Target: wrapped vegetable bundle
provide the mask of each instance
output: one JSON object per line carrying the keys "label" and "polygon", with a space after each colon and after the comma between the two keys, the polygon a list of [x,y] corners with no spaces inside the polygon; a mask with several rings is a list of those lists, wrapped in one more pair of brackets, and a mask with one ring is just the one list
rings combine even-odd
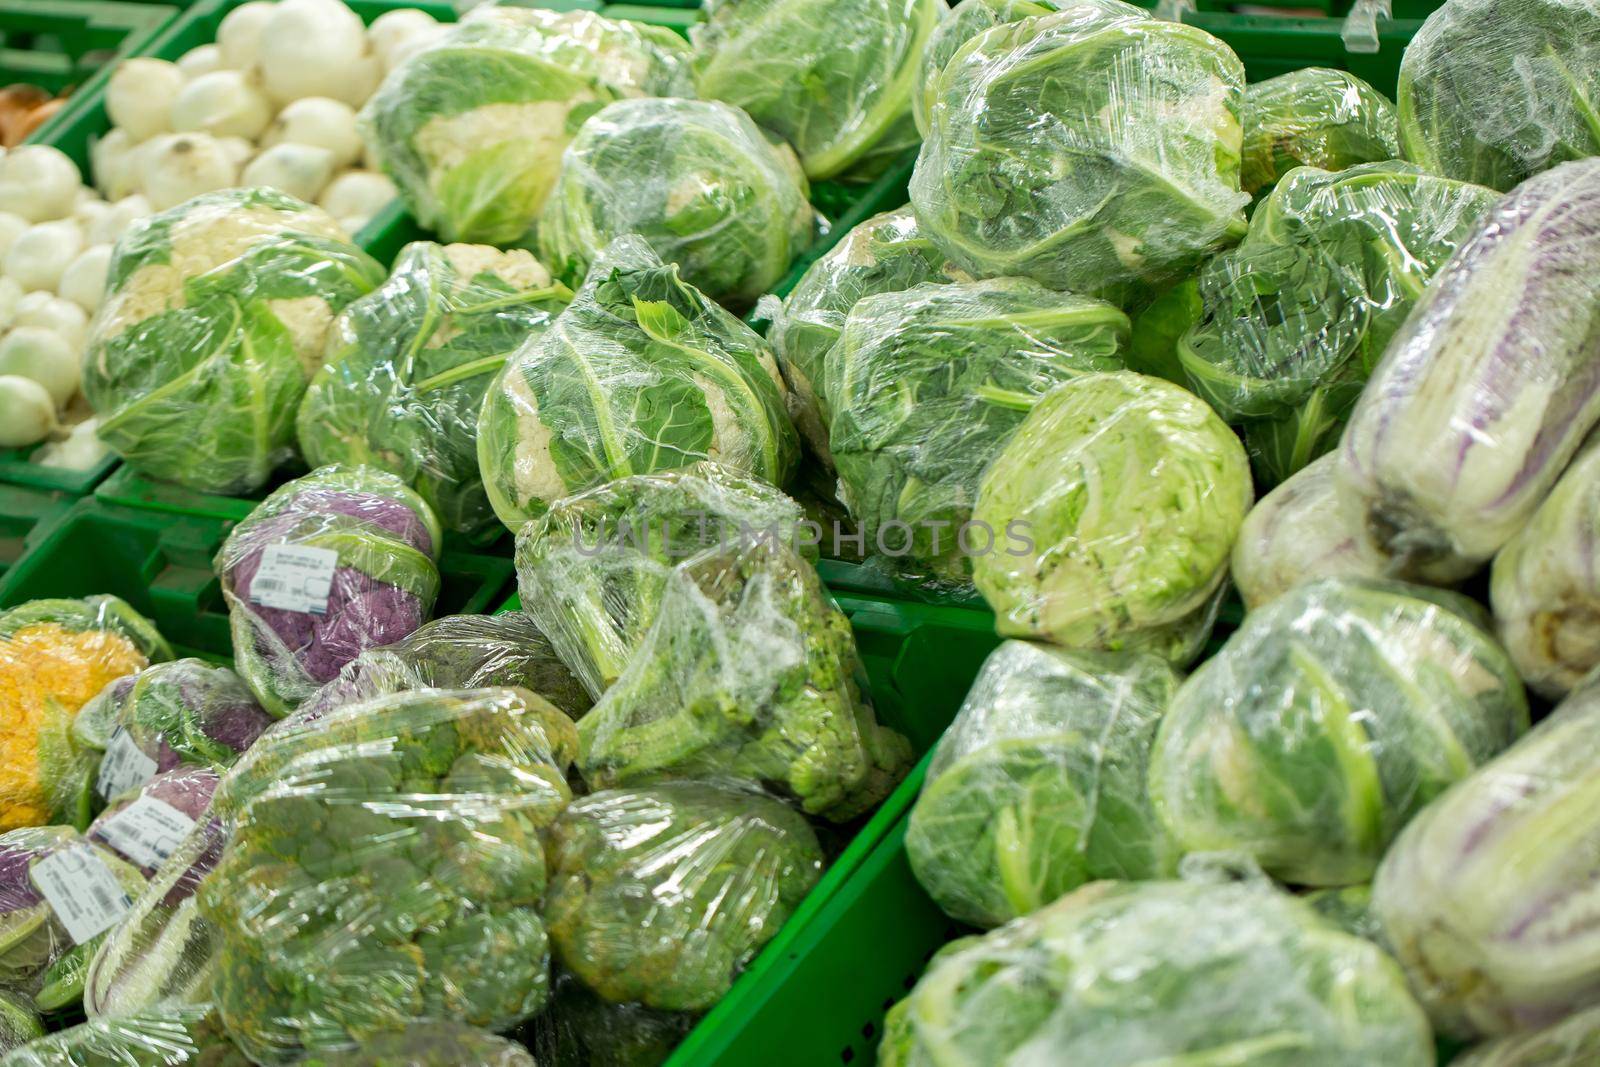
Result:
{"label": "wrapped vegetable bundle", "polygon": [[146,882],[138,869],[113,851],[79,836],[72,828],[59,826],[17,829],[0,835],[0,988],[30,996],[42,1011],[68,1006],[82,987],[83,966],[107,930],[123,917]]}
{"label": "wrapped vegetable bundle", "polygon": [[903,736],[878,723],[863,688],[865,676],[849,621],[824,592],[814,566],[792,547],[771,540],[753,539],[712,547],[677,564],[667,578],[653,623],[617,680],[579,724],[579,768],[589,786],[606,789],[668,778],[724,777],[756,783],[794,800],[806,813],[841,823],[869,811],[891,791],[911,764],[911,747]]}
{"label": "wrapped vegetable bundle", "polygon": [[1179,845],[1189,852],[1228,851],[1249,854],[1270,874],[1284,882],[1310,886],[1341,886],[1367,880],[1400,829],[1430,801],[1511,743],[1528,727],[1527,700],[1509,658],[1480,624],[1477,606],[1456,594],[1383,582],[1335,579],[1299,587],[1251,614],[1217,654],[1198,669],[1176,694],[1158,735],[1149,771],[1151,799]]}
{"label": "wrapped vegetable bundle", "polygon": [[1039,638],[1073,648],[1152,651],[1180,665],[1192,659],[1208,637],[1234,540],[1253,499],[1248,460],[1238,439],[1204,402],[1169,382],[1128,372],[1086,375],[1051,392],[1035,407],[983,476],[973,518],[994,534],[993,546],[973,559],[975,583],[993,609],[1001,635]]}
{"label": "wrapped vegetable bundle", "polygon": [[1329,926],[1302,903],[1261,883],[1216,884],[1167,881],[1091,884],[980,939],[968,939],[936,957],[909,996],[892,1011],[878,1059],[886,1067],[1013,1063],[1094,1064],[1100,1067],[1153,1067],[1157,1064],[1248,1064],[1252,1067],[1433,1067],[1433,1038],[1396,965],[1378,947]]}
{"label": "wrapped vegetable bundle", "polygon": [[775,350],[789,389],[790,410],[796,425],[814,453],[831,466],[827,428],[830,417],[822,389],[825,357],[842,332],[849,311],[865,297],[910,289],[926,282],[971,280],[955,268],[918,225],[909,207],[873,216],[855,227],[809,267],[773,315],[767,335]]}
{"label": "wrapped vegetable bundle", "polygon": [[261,488],[273,470],[294,455],[294,417],[307,383],[320,365],[332,317],[382,282],[383,268],[356,246],[326,212],[270,188],[245,188],[206,194],[139,222],[119,239],[109,269],[105,300],[94,324],[84,365],[83,392],[99,417],[98,436],[138,471],[203,492],[239,494]]}
{"label": "wrapped vegetable bundle", "polygon": [[1586,1067],[1600,1060],[1600,1007],[1591,1007],[1541,1029],[1512,1035],[1481,1044],[1452,1062],[1452,1067]]}
{"label": "wrapped vegetable bundle", "polygon": [[417,1024],[398,1031],[375,1034],[362,1042],[356,1051],[325,1056],[314,1054],[299,1061],[296,1067],[535,1067],[535,1062],[526,1049],[507,1039],[478,1028],[447,1022]]}
{"label": "wrapped vegetable bundle", "polygon": [[814,181],[841,175],[864,179],[883,171],[918,141],[911,111],[920,54],[945,9],[937,0],[711,0],[690,33],[694,54],[692,64],[696,95],[740,107],[757,123],[792,144],[808,177]]}
{"label": "wrapped vegetable bundle", "polygon": [[441,532],[430,507],[397,477],[377,468],[328,466],[279,487],[235,527],[217,554],[215,565],[228,604],[237,670],[268,712],[282,718],[366,649],[392,643],[414,632],[430,615],[440,582],[436,564]]}
{"label": "wrapped vegetable bundle", "polygon": [[1159,19],[1132,5],[1099,2],[993,27],[961,46],[940,74],[927,132],[909,190],[918,220],[958,265],[979,276],[1022,275],[1059,290],[1126,298],[1143,283],[1158,284],[1181,275],[1207,253],[1242,236],[1247,195],[1239,190],[1241,134],[1238,113],[1245,80],[1242,64],[1228,47],[1198,28]]}
{"label": "wrapped vegetable bundle", "polygon": [[1246,86],[1239,113],[1243,132],[1241,188],[1252,195],[1265,190],[1297,166],[1309,166],[1334,171],[1364,163],[1392,160],[1400,157],[1395,106],[1367,82],[1343,70],[1310,66]]}
{"label": "wrapped vegetable bundle", "polygon": [[412,216],[445,239],[506,246],[526,239],[556,178],[563,150],[586,116],[623,96],[689,96],[687,44],[670,30],[635,21],[612,20],[586,11],[558,11],[486,4],[392,70],[359,116],[368,148],[394,180]]}
{"label": "wrapped vegetable bundle", "polygon": [[[938,80],[946,65],[967,42],[992,27],[1050,13],[1080,3],[1095,3],[1097,0],[1075,0],[1065,5],[1049,0],[961,0],[939,21],[921,54],[916,89],[913,94],[913,115],[919,133],[925,137],[930,127],[930,116],[938,91]],[[1110,6],[1106,10],[1115,11],[1118,7]]]}
{"label": "wrapped vegetable bundle", "polygon": [[1594,102],[1600,95],[1600,12],[1591,0],[1449,0],[1432,13],[1404,51],[1397,93],[1400,144],[1405,157],[1436,173],[1505,191],[1560,163],[1600,154],[1600,127],[1596,123]]}
{"label": "wrapped vegetable bundle", "polygon": [[42,1022],[27,997],[17,994],[0,992],[0,1057],[42,1036],[45,1032]]}
{"label": "wrapped vegetable bundle", "polygon": [[161,1005],[125,1015],[96,1018],[36,1040],[0,1060],[0,1067],[232,1067],[251,1067],[251,1061],[245,1058],[228,1038],[210,1004],[193,1005]]}
{"label": "wrapped vegetable bundle", "polygon": [[1335,479],[1337,457],[1328,453],[1307,465],[1258,501],[1245,518],[1232,553],[1230,575],[1248,610],[1256,610],[1298,585],[1327,577],[1381,578],[1383,563],[1338,503]]}
{"label": "wrapped vegetable bundle", "polygon": [[220,863],[199,889],[200,913],[217,927],[220,947],[214,996],[229,1034],[258,1063],[286,1064],[301,1054],[337,1055],[352,1051],[374,1034],[416,1022],[455,1021],[497,1030],[513,1026],[543,1007],[548,991],[548,943],[539,908],[547,874],[540,835],[571,797],[544,717],[516,689],[422,690],[356,704],[312,723],[281,726],[251,750],[219,790],[215,810],[232,833]]}
{"label": "wrapped vegetable bundle", "polygon": [[639,237],[628,234],[604,249],[579,294],[550,330],[519,351],[504,368],[489,391],[480,416],[478,442],[480,466],[494,511],[513,532],[540,515],[558,499],[624,476],[680,469],[709,458],[782,485],[798,459],[798,441],[788,417],[780,374],[770,347],[740,320],[689,285]]}
{"label": "wrapped vegetable bundle", "polygon": [[658,1067],[666,1062],[700,1017],[694,1013],[661,1011],[635,1003],[615,1003],[598,996],[569,971],[558,970],[554,979],[551,1006],[531,1022],[521,1037],[532,1051],[538,1067]]}
{"label": "wrapped vegetable bundle", "polygon": [[808,201],[809,187],[791,148],[762,132],[744,112],[721,102],[661,98],[617,101],[587,119],[568,148],[538,227],[539,248],[549,264],[566,278],[583,280],[596,252],[629,232],[643,237],[664,261],[678,266],[684,280],[714,300],[746,308],[784,276],[791,261],[813,243],[819,217]]}
{"label": "wrapped vegetable bundle", "polygon": [[448,616],[426,623],[400,642],[364,651],[297,709],[296,718],[306,720],[370,698],[423,688],[470,689],[489,687],[516,687],[535,693],[575,720],[583,715],[593,703],[579,679],[562,663],[549,636],[526,614],[509,613],[495,616],[464,615]]}
{"label": "wrapped vegetable bundle", "polygon": [[1175,874],[1177,854],[1147,800],[1145,771],[1158,724],[1180,679],[1166,662],[1152,655],[1080,652],[1012,640],[991,653],[955,719],[936,746],[925,784],[910,816],[905,846],[913,872],[935,901],[956,920],[988,928],[1032,912],[1088,881],[1111,878],[1142,880]]}
{"label": "wrapped vegetable bundle", "polygon": [[867,539],[869,549],[893,558],[899,568],[954,582],[968,581],[971,569],[967,525],[985,466],[1005,445],[1035,403],[1050,390],[1089,372],[1121,370],[1120,352],[1130,332],[1127,316],[1103,301],[1057,293],[1022,278],[950,284],[926,283],[903,291],[865,297],[850,310],[840,337],[826,358],[823,391],[830,417],[830,451],[839,475],[839,496]]}
{"label": "wrapped vegetable bundle", "polygon": [[1600,414],[1600,158],[1562,165],[1521,185],[1483,218],[1480,228],[1437,273],[1392,342],[1355,408],[1341,442],[1338,478],[1341,503],[1397,575],[1442,583],[1466,578],[1528,522]]}
{"label": "wrapped vegetable bundle", "polygon": [[[768,537],[789,542],[805,516],[797,503],[769,484],[718,464],[704,461],[682,470],[621,478],[556,502],[541,518],[525,526],[516,539],[515,556],[522,606],[591,695],[598,699],[622,674],[656,619],[673,568],[687,557],[745,538]],[[810,559],[815,553],[798,545]]]}
{"label": "wrapped vegetable bundle", "polygon": [[1198,321],[1178,340],[1176,357],[1188,385],[1228,422],[1242,425],[1259,481],[1275,485],[1335,445],[1344,422],[1374,367],[1434,273],[1474,233],[1500,196],[1487,188],[1430,176],[1409,163],[1387,162],[1356,166],[1334,173],[1307,167],[1290,171],[1255,212],[1243,242],[1209,261],[1196,278],[1201,307]]}
{"label": "wrapped vegetable bundle", "polygon": [[114,680],[172,656],[172,650],[150,622],[117,597],[99,596],[81,600],[49,599],[32,601],[0,612],[0,705],[6,716],[5,746],[0,763],[0,830],[54,823],[86,826],[90,813],[89,768],[83,754],[74,749],[70,734],[75,713]]}
{"label": "wrapped vegetable bundle", "polygon": [[1529,521],[1496,555],[1491,572],[1490,597],[1500,637],[1529,687],[1552,700],[1566,696],[1600,661],[1600,575],[1595,566],[1595,534],[1600,508],[1600,439],[1591,438]]}
{"label": "wrapped vegetable bundle", "polygon": [[105,802],[159,774],[187,766],[226,770],[273,723],[238,674],[196,658],[157,664],[111,683],[81,709],[73,723],[71,737],[78,749],[88,755],[95,794]]}
{"label": "wrapped vegetable bundle", "polygon": [[547,907],[551,938],[560,962],[606,1000],[674,1011],[705,1011],[720,999],[763,944],[775,934],[822,874],[823,856],[814,833],[801,816],[782,803],[753,791],[705,782],[676,782],[643,789],[600,792],[574,802],[555,824],[551,836],[551,878]]}
{"label": "wrapped vegetable bundle", "polygon": [[1600,993],[1600,948],[1586,919],[1595,905],[1594,857],[1600,847],[1600,808],[1593,799],[1600,790],[1600,687],[1582,687],[1527,736],[1423,810],[1402,833],[1384,859],[1374,884],[1374,906],[1388,945],[1406,969],[1416,992],[1440,1031],[1456,1036],[1504,1034],[1546,1025],[1595,1002]]}
{"label": "wrapped vegetable bundle", "polygon": [[480,245],[414,243],[404,247],[387,282],[343,311],[330,330],[325,365],[312,380],[297,416],[299,444],[310,464],[370,464],[396,473],[432,507],[446,530],[477,541],[499,530],[479,473],[476,444],[478,411],[495,375],[518,346],[547,328],[573,295],[525,250],[502,251]]}

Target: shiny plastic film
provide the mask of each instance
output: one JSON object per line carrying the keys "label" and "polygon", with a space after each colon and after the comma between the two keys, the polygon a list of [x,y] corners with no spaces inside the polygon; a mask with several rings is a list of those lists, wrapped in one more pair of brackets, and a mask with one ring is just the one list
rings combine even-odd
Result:
{"label": "shiny plastic film", "polygon": [[[929,128],[929,118],[938,90],[938,80],[944,68],[966,42],[992,27],[1054,12],[1065,6],[1075,6],[1074,0],[1064,4],[1049,0],[961,0],[938,23],[922,53],[919,65],[918,88],[913,97],[913,114],[919,134],[926,136]],[[1097,0],[1075,0],[1076,3],[1096,4]]]}
{"label": "shiny plastic film", "polygon": [[911,109],[922,50],[946,8],[937,0],[712,0],[704,5],[704,19],[691,28],[693,80],[698,97],[731,103],[792,145],[811,181],[833,177],[866,178],[881,172],[918,142]]}
{"label": "shiny plastic film", "polygon": [[1591,1007],[1543,1028],[1482,1043],[1452,1062],[1454,1067],[1584,1067],[1600,1058],[1600,1007]]}
{"label": "shiny plastic film", "polygon": [[98,437],[139,472],[202,492],[242,494],[263,486],[273,470],[294,456],[294,417],[308,381],[321,365],[329,328],[338,311],[382,282],[383,268],[356,246],[326,212],[273,189],[245,188],[206,194],[136,223],[117,243],[110,264],[104,300],[94,321],[84,364],[83,391],[98,416]]}
{"label": "shiny plastic film", "polygon": [[0,830],[54,823],[85,827],[91,812],[90,780],[92,765],[72,739],[73,720],[78,711],[111,683],[154,662],[172,659],[172,651],[153,624],[116,596],[97,596],[80,600],[43,598],[0,611],[0,706],[5,709],[4,759],[0,759]]}
{"label": "shiny plastic film", "polygon": [[814,566],[790,545],[760,537],[713,547],[676,565],[667,578],[654,621],[615,682],[579,724],[579,769],[590,787],[609,788],[668,778],[726,777],[760,785],[799,805],[806,813],[841,823],[868,812],[887,796],[909,768],[912,756],[908,740],[877,721],[865,688],[866,677],[850,624],[822,587]]}
{"label": "shiny plastic film", "polygon": [[1371,85],[1346,71],[1319,67],[1308,67],[1247,85],[1240,108],[1243,135],[1241,188],[1252,195],[1266,190],[1295,167],[1307,165],[1334,172],[1357,164],[1400,158],[1395,106]]}
{"label": "shiny plastic film", "polygon": [[855,227],[809,267],[778,308],[761,304],[772,320],[766,334],[776,353],[789,391],[790,412],[811,451],[831,467],[828,439],[829,410],[821,394],[825,357],[842,332],[849,310],[867,296],[906,290],[926,282],[970,280],[969,276],[954,267],[918,225],[909,207],[871,217]]}
{"label": "shiny plastic film", "polygon": [[1473,603],[1454,593],[1384,582],[1334,579],[1299,587],[1251,614],[1217,654],[1196,670],[1174,697],[1150,757],[1150,795],[1158,813],[1184,851],[1245,853],[1281,882],[1308,886],[1344,886],[1368,880],[1399,829],[1434,798],[1513,742],[1527,729],[1529,713],[1521,682]]}
{"label": "shiny plastic film", "polygon": [[973,516],[980,527],[994,532],[994,544],[973,557],[975,583],[994,610],[1001,635],[1042,639],[1073,648],[1152,651],[1181,666],[1194,658],[1209,636],[1235,538],[1254,497],[1244,446],[1211,409],[1191,393],[1162,380],[1129,372],[1085,375],[1054,390],[1038,403],[983,475]]}
{"label": "shiny plastic film", "polygon": [[444,240],[508,245],[528,237],[558,172],[563,151],[585,118],[621,97],[690,95],[687,43],[669,30],[639,22],[608,19],[587,11],[558,11],[486,4],[392,70],[360,115],[366,145],[397,185],[410,213]]}
{"label": "shiny plastic film", "polygon": [[47,1036],[0,1059],[0,1067],[62,1067],[67,1064],[103,1067],[249,1067],[250,1063],[229,1040],[210,1005],[161,1005],[125,1015],[96,1018]]}
{"label": "shiny plastic film", "polygon": [[792,260],[811,246],[822,221],[809,202],[809,186],[791,147],[763,132],[743,111],[721,102],[656,98],[615,101],[586,120],[562,158],[561,168],[538,225],[538,246],[550,267],[575,284],[584,278],[596,253],[622,234],[642,236],[664,261],[678,265],[682,278],[714,300],[744,309],[784,277]]}
{"label": "shiny plastic film", "polygon": [[1336,457],[1329,453],[1307,465],[1258,501],[1245,518],[1232,553],[1230,575],[1248,611],[1259,609],[1296,586],[1321,579],[1341,577],[1382,578],[1383,561],[1369,546],[1360,529],[1350,522],[1338,499],[1335,480]]}
{"label": "shiny plastic film", "polygon": [[328,466],[279,487],[233,529],[217,554],[215,565],[228,606],[237,671],[268,712],[281,719],[368,648],[389,644],[410,634],[430,617],[440,580],[436,564],[441,532],[431,509],[396,476],[376,468]]}
{"label": "shiny plastic film", "polygon": [[42,1021],[27,997],[18,993],[0,992],[0,1057],[44,1035],[45,1031]]}
{"label": "shiny plastic film", "polygon": [[542,1009],[548,993],[548,942],[539,907],[547,877],[541,835],[571,798],[547,716],[515,689],[418,690],[356,704],[310,723],[282,725],[251,750],[218,793],[216,809],[231,833],[220,863],[200,887],[200,913],[217,927],[220,946],[214,995],[228,1031],[253,1061],[268,1064],[292,1063],[303,1053],[331,1055],[354,1051],[369,1036],[414,1022],[462,1022],[495,1030],[508,1029]]}
{"label": "shiny plastic film", "polygon": [[798,462],[798,438],[788,415],[780,372],[771,349],[750,327],[682,279],[676,266],[664,263],[641,237],[628,234],[611,243],[600,255],[577,297],[549,330],[514,354],[490,389],[479,418],[479,466],[496,513],[513,532],[561,498],[624,476],[680,469],[709,458],[781,486]]}
{"label": "shiny plastic film", "polygon": [[1212,250],[1242,237],[1247,196],[1239,187],[1241,136],[1238,112],[1245,80],[1240,60],[1228,47],[1199,28],[1156,19],[1137,7],[1106,0],[991,28],[961,46],[939,76],[927,132],[909,190],[918,219],[957,264],[979,276],[1022,275],[1061,290],[1127,299],[1136,287],[1174,279]]}
{"label": "shiny plastic film", "polygon": [[1087,882],[1107,878],[1142,880],[1176,874],[1177,854],[1146,797],[1146,767],[1158,724],[1181,680],[1168,663],[1152,655],[1085,652],[1011,640],[991,653],[956,717],[936,747],[921,794],[911,812],[906,837],[906,854],[920,883],[950,916],[975,926],[992,927],[1030,913]]}
{"label": "shiny plastic film", "polygon": [[1341,443],[1338,479],[1342,505],[1397,575],[1441,583],[1463,579],[1478,569],[1527,522],[1600,417],[1600,329],[1600,158],[1564,164],[1529,181],[1499,202],[1434,278],[1392,340],[1353,412]]}
{"label": "shiny plastic film", "polygon": [[1433,1037],[1397,966],[1377,947],[1327,924],[1306,905],[1264,883],[1158,882],[1096,882],[979,939],[957,943],[935,959],[907,998],[892,1010],[877,1062],[887,1067],[932,1067],[937,1064],[998,1064],[1032,1056],[1050,1062],[1136,1067],[1157,1063],[1253,1062],[1313,1067],[1383,1064],[1387,1067],[1431,1067],[1435,1062]]}
{"label": "shiny plastic film", "polygon": [[395,1032],[377,1033],[362,1041],[358,1049],[333,1055],[312,1054],[298,1061],[295,1067],[535,1067],[535,1061],[525,1049],[508,1039],[479,1028],[448,1022],[416,1024]]}
{"label": "shiny plastic film", "polygon": [[404,247],[387,282],[340,313],[329,334],[325,364],[310,384],[296,419],[301,450],[312,467],[335,463],[378,466],[399,476],[432,507],[446,531],[477,542],[500,532],[478,469],[476,442],[478,413],[484,396],[504,362],[528,339],[546,330],[570,300],[572,293],[526,250],[500,250],[482,245],[415,242]]}
{"label": "shiny plastic film", "polygon": [[1561,699],[1600,663],[1600,575],[1594,565],[1595,514],[1600,514],[1600,438],[1592,437],[1524,527],[1495,556],[1491,570],[1490,601],[1500,637],[1529,687],[1550,699]]}
{"label": "shiny plastic film", "polygon": [[1600,845],[1600,818],[1590,798],[1600,787],[1600,688],[1581,687],[1523,739],[1423,810],[1403,831],[1385,857],[1374,884],[1374,905],[1387,944],[1401,962],[1439,1031],[1457,1037],[1510,1034],[1547,1025],[1594,1003],[1600,987],[1600,953],[1572,920],[1593,905],[1596,888],[1592,870]]}
{"label": "shiny plastic film", "polygon": [[1372,906],[1372,891],[1370,883],[1361,883],[1356,885],[1316,890],[1305,894],[1302,899],[1323,918],[1345,932],[1381,945],[1382,931]]}
{"label": "shiny plastic film", "polygon": [[551,879],[546,914],[557,959],[604,999],[673,1011],[705,1011],[720,999],[763,944],[775,935],[822,874],[823,856],[814,832],[799,814],[779,801],[736,786],[699,781],[667,783],[648,788],[603,791],[574,802],[556,823],[551,834]]}
{"label": "shiny plastic film", "polygon": [[679,471],[629,476],[563,499],[517,535],[515,554],[522,608],[593,697],[598,700],[630,663],[658,614],[673,568],[690,556],[748,539],[765,538],[790,542],[814,559],[798,535],[805,515],[797,503],[767,483],[714,463],[704,462]]}
{"label": "shiny plastic film", "polygon": [[1405,156],[1429,171],[1507,191],[1526,179],[1563,162],[1600,154],[1600,128],[1596,127],[1593,101],[1600,92],[1600,7],[1591,0],[1450,0],[1431,14],[1407,47],[1400,67],[1397,97],[1400,143]]}
{"label": "shiny plastic film", "polygon": [[520,1033],[540,1067],[656,1067],[665,1063],[699,1018],[697,1013],[661,1011],[635,1002],[616,1003],[600,996],[569,971],[558,969],[554,977],[551,1004]]}
{"label": "shiny plastic film", "polygon": [[930,581],[961,584],[970,581],[972,547],[993,542],[992,531],[968,532],[982,471],[1009,441],[1030,410],[1049,390],[1088,373],[1119,370],[1131,324],[1122,311],[1103,301],[1054,292],[1023,278],[948,284],[926,283],[903,291],[865,297],[850,310],[838,340],[824,360],[823,392],[830,415],[830,450],[839,476],[838,495],[867,539],[867,551],[887,557],[897,570],[925,575]]}
{"label": "shiny plastic film", "polygon": [[584,715],[593,701],[574,672],[568,669],[556,653],[554,643],[529,615],[513,612],[494,616],[474,615],[447,616],[425,624],[408,636],[392,644],[366,650],[342,668],[337,678],[327,683],[297,709],[296,718],[306,720],[333,712],[344,706],[377,697],[423,688],[462,689],[512,686],[537,694],[574,720]]}

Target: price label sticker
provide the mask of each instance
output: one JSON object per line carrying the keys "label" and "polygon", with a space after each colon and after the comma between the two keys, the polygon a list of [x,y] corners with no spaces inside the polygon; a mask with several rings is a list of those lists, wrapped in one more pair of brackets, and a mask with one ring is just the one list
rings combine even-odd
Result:
{"label": "price label sticker", "polygon": [[318,615],[326,614],[333,576],[338,564],[338,554],[333,550],[299,545],[271,544],[263,550],[260,566],[250,584],[249,600],[264,607]]}
{"label": "price label sticker", "polygon": [[31,879],[75,944],[81,945],[114,925],[132,906],[131,900],[106,864],[90,845],[80,845],[49,855],[32,866]]}
{"label": "price label sticker", "polygon": [[108,819],[95,831],[95,835],[134,864],[146,868],[155,868],[172,855],[194,826],[194,821],[173,806],[153,797],[141,796],[127,807]]}
{"label": "price label sticker", "polygon": [[129,790],[143,785],[155,775],[158,763],[141,750],[124,727],[118,726],[113,733],[101,762],[96,782],[96,790],[103,799],[110,800]]}

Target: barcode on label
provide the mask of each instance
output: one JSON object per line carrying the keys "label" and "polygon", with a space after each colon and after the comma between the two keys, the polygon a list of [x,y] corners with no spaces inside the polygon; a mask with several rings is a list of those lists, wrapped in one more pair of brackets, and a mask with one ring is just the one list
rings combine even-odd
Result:
{"label": "barcode on label", "polygon": [[262,607],[319,615],[326,614],[334,574],[338,564],[338,554],[333,550],[303,545],[272,544],[264,547],[257,571],[250,583],[248,596],[250,601]]}
{"label": "barcode on label", "polygon": [[137,865],[146,868],[155,868],[173,854],[194,826],[194,821],[176,807],[145,794],[97,826],[92,835]]}
{"label": "barcode on label", "polygon": [[33,882],[74,943],[81,945],[114,925],[132,907],[132,902],[110,869],[92,846],[85,844],[68,848],[48,856],[34,864],[30,872]]}
{"label": "barcode on label", "polygon": [[259,591],[274,591],[282,589],[285,584],[275,579],[258,579],[252,585],[253,589]]}

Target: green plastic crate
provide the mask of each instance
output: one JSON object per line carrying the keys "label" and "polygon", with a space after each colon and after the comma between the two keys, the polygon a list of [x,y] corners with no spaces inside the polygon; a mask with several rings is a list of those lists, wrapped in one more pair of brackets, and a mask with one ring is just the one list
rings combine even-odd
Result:
{"label": "green plastic crate", "polygon": [[171,1],[160,3],[124,2],[117,0],[0,0],[0,86],[21,82],[36,85],[57,94],[80,85],[89,92],[105,83],[101,70],[114,57],[136,54],[154,33],[171,20],[177,10]]}
{"label": "green plastic crate", "polygon": [[15,486],[0,485],[0,576],[4,575],[47,530],[69,510],[75,500],[70,495],[59,492]]}

